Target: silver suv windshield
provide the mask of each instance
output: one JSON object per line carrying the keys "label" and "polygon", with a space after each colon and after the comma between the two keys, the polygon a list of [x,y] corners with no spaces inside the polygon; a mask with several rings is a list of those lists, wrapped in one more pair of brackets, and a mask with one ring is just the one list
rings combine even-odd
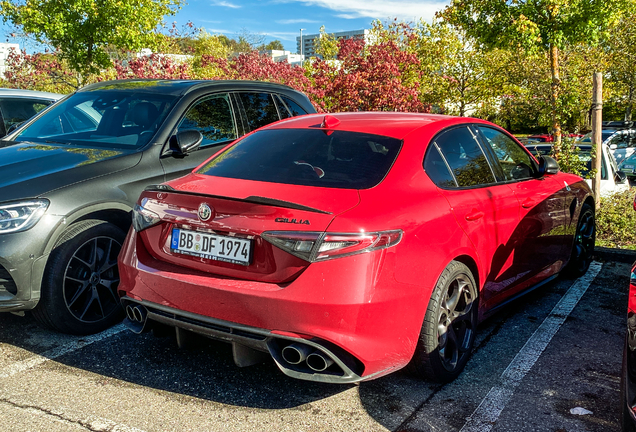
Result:
{"label": "silver suv windshield", "polygon": [[18,141],[28,141],[38,143],[54,143],[94,147],[127,148],[141,147],[148,143],[175,103],[177,97],[131,90],[99,90],[76,93],[46,112],[18,134],[13,140]]}

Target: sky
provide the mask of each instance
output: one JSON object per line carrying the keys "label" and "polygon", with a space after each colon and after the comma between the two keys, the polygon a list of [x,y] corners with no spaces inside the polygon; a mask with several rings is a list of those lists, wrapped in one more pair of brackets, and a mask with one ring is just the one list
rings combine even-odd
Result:
{"label": "sky", "polygon": [[[405,0],[401,1],[389,0],[186,0],[175,16],[165,16],[168,26],[174,21],[179,29],[191,21],[198,28],[205,28],[209,34],[222,34],[234,39],[245,33],[264,36],[264,44],[279,39],[287,51],[297,51],[296,39],[302,27],[304,35],[319,33],[320,27],[324,25],[327,33],[370,28],[373,20],[378,19],[384,21],[396,18],[401,21],[416,22],[422,19],[430,22],[436,13],[450,2],[446,0]],[[43,50],[42,46],[20,39],[10,37],[12,30],[10,26],[0,24],[4,34],[3,42],[19,43],[20,47],[31,53]]]}
{"label": "sky", "polygon": [[384,0],[188,0],[175,17],[167,17],[168,22],[176,21],[179,27],[190,21],[198,28],[204,27],[209,33],[220,33],[232,38],[237,38],[243,30],[253,34],[259,34],[265,36],[265,43],[275,40],[281,40],[286,50],[296,52],[296,37],[300,35],[300,29],[303,28],[303,34],[317,34],[323,24],[328,33],[369,28],[374,19],[386,20],[396,18],[407,21],[431,20],[436,12],[444,7],[449,1],[429,0],[406,0],[402,1]]}

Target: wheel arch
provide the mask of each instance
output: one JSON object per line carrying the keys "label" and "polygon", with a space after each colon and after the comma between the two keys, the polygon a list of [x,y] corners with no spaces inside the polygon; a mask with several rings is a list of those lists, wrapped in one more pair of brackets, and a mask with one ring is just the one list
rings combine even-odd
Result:
{"label": "wheel arch", "polygon": [[593,196],[590,195],[586,197],[582,204],[588,204],[594,211],[596,214],[595,202]]}
{"label": "wheel arch", "polygon": [[58,241],[70,226],[81,221],[93,219],[111,223],[127,233],[132,221],[132,208],[128,205],[124,203],[112,202],[106,202],[81,208],[66,216],[58,225],[54,230],[47,243],[44,251],[44,255],[48,255],[57,244]]}
{"label": "wheel arch", "polygon": [[467,255],[460,255],[453,260],[460,262],[468,267],[472,274],[475,280],[477,292],[478,297],[480,293],[480,279],[478,267],[476,262],[471,256]]}

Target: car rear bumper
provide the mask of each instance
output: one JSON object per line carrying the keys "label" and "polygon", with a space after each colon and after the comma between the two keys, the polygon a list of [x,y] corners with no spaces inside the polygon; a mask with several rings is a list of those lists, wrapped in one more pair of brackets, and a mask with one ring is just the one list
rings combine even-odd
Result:
{"label": "car rear bumper", "polygon": [[[119,258],[120,278],[119,293],[124,306],[142,305],[150,322],[159,322],[271,354],[281,370],[288,375],[307,380],[329,382],[354,382],[378,377],[405,366],[411,359],[417,342],[428,300],[423,297],[421,288],[396,282],[392,271],[396,253],[389,249],[312,264],[295,280],[286,284],[276,284],[230,279],[185,269],[157,260],[150,256],[135,232],[131,229]],[[300,343],[300,351],[316,352],[333,360],[334,366],[323,372],[311,369],[308,363],[292,364],[286,361],[282,353],[285,347]]]}

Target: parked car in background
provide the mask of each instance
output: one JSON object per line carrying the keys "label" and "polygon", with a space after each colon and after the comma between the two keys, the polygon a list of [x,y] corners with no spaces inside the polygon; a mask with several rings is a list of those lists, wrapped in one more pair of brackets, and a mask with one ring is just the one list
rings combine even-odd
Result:
{"label": "parked car in background", "polygon": [[[554,142],[554,136],[551,134],[533,134],[535,135],[530,135],[520,141],[525,145],[529,144],[542,143],[549,143]],[[585,135],[574,133],[564,134],[563,137],[578,138],[582,137]]]}
{"label": "parked car in background", "polygon": [[58,331],[77,334],[87,334],[102,330],[124,317],[116,291],[119,281],[116,259],[131,221],[131,210],[144,187],[184,175],[233,140],[270,122],[315,111],[305,95],[286,86],[268,83],[244,81],[126,80],[97,83],[83,88],[34,118],[0,141],[0,299],[0,311],[31,311],[38,321]]}
{"label": "parked car in background", "polygon": [[536,134],[534,135],[529,135],[526,140],[528,143],[543,142],[553,142],[554,140],[553,136],[550,134]]}
{"label": "parked car in background", "polygon": [[[633,154],[636,149],[636,128],[633,127],[633,122],[603,122],[603,126],[601,138],[603,144],[608,146],[617,163],[621,162],[625,159]],[[591,132],[581,138],[578,143],[589,143],[591,146],[592,134]]]}
{"label": "parked car in background", "polygon": [[[629,184],[626,174],[620,170],[607,145],[603,144],[603,149],[601,165],[601,195],[608,195],[629,189]],[[585,164],[585,169],[582,174],[591,188],[592,178],[588,175],[592,169],[592,158],[591,154],[592,146],[584,144],[577,143],[576,146],[579,150],[578,156]],[[533,155],[548,155],[552,154],[553,144],[530,145],[530,144],[525,146]]]}
{"label": "parked car in background", "polygon": [[284,374],[306,380],[341,383],[373,379],[407,366],[417,376],[448,382],[458,376],[471,354],[478,322],[515,298],[554,277],[568,265],[573,274],[584,274],[591,261],[595,240],[594,203],[590,189],[581,177],[560,172],[556,161],[544,155],[537,160],[507,132],[484,120],[425,114],[380,112],[305,116],[269,125],[235,142],[186,176],[145,190],[136,205],[130,230],[119,258],[121,282],[118,291],[127,312],[127,323],[134,332],[174,326],[180,345],[191,331],[232,343],[234,360],[241,367],[271,356]]}
{"label": "parked car in background", "polygon": [[618,165],[620,170],[624,173],[631,182],[636,181],[636,153],[631,155],[626,158]]}
{"label": "parked car in background", "polygon": [[8,89],[0,88],[0,137],[5,135],[13,128],[34,116],[42,110],[63,97],[63,95],[54,93],[15,89]]}

